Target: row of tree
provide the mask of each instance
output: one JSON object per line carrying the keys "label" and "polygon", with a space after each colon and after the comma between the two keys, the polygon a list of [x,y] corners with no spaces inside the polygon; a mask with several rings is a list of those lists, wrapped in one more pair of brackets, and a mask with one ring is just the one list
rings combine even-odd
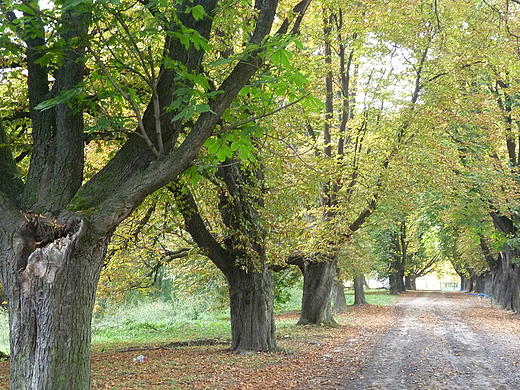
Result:
{"label": "row of tree", "polygon": [[485,290],[508,309],[518,308],[517,217],[520,133],[517,100],[519,84],[517,2],[395,1],[277,0],[102,0],[60,0],[47,4],[25,1],[0,1],[1,100],[0,107],[0,272],[10,311],[12,389],[90,389],[90,325],[97,284],[108,253],[110,259],[128,249],[129,242],[146,252],[155,251],[147,267],[154,278],[162,263],[191,254],[192,243],[224,274],[229,288],[233,350],[276,350],[272,272],[296,265],[304,275],[301,324],[334,323],[331,304],[334,283],[348,275],[360,282],[373,263],[384,264],[394,292],[400,292],[440,260],[449,259],[469,287]]}

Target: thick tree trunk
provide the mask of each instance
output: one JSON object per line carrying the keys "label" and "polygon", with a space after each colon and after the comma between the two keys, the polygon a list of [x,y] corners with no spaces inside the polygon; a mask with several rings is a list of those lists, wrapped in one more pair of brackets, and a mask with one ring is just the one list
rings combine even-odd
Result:
{"label": "thick tree trunk", "polygon": [[366,300],[364,288],[365,280],[365,276],[363,275],[359,275],[361,276],[356,276],[354,279],[354,290],[355,294],[354,305],[366,305],[368,304]]}
{"label": "thick tree trunk", "polygon": [[247,351],[274,351],[278,349],[276,342],[273,308],[273,285],[272,276],[265,266],[261,272],[252,271],[248,272],[236,266],[227,276],[230,298],[230,305],[232,336],[232,350],[239,353]]}
{"label": "thick tree trunk", "polygon": [[324,261],[306,261],[304,265],[304,280],[301,315],[297,325],[317,324],[332,325],[337,324],[333,318],[331,302],[332,294],[332,288],[336,273],[337,259]]}
{"label": "thick tree trunk", "polygon": [[408,290],[416,290],[416,275],[414,274],[409,274],[405,276],[405,289]]}
{"label": "thick tree trunk", "polygon": [[520,291],[519,286],[519,270],[518,266],[510,262],[513,252],[509,251],[499,253],[499,255],[497,267],[493,274],[493,281],[492,296],[495,302],[507,310],[517,311],[519,307],[519,295]]}
{"label": "thick tree trunk", "polygon": [[347,305],[345,295],[345,289],[344,285],[343,280],[336,280],[333,286],[334,313],[342,313],[346,311],[347,311]]}
{"label": "thick tree trunk", "polygon": [[395,271],[392,271],[389,275],[389,293],[393,295],[396,295],[405,291],[404,287],[404,283],[402,277],[400,273]]}
{"label": "thick tree trunk", "polygon": [[402,266],[402,262],[400,260],[396,260],[391,264],[391,269],[389,273],[389,294],[396,295],[405,291],[404,278],[404,270]]}
{"label": "thick tree trunk", "polygon": [[8,295],[11,357],[10,366],[10,388],[18,390],[87,390],[91,388],[90,373],[90,352],[91,320],[96,288],[109,237],[98,235],[84,224],[78,225],[65,236],[38,248],[34,240],[34,226],[24,219],[15,224],[18,228],[13,233],[0,235],[2,247],[10,250],[1,254],[0,258],[7,266],[3,267],[2,281]]}
{"label": "thick tree trunk", "polygon": [[406,290],[404,280],[405,276],[405,272],[403,267],[401,267],[398,272],[398,276],[397,281],[399,292],[405,292]]}
{"label": "thick tree trunk", "polygon": [[394,272],[390,272],[392,273],[389,273],[389,294],[393,295],[397,295],[399,293],[398,286],[396,280],[397,278],[395,273]]}
{"label": "thick tree trunk", "polygon": [[[187,188],[180,185],[169,187],[176,198],[177,204],[184,218],[186,229],[204,252],[223,273],[228,281],[230,300],[230,309],[232,333],[232,350],[241,353],[245,351],[277,351],[274,320],[274,297],[272,276],[269,271],[263,241],[263,232],[259,225],[254,223],[257,219],[256,209],[249,206],[253,203],[246,185],[246,171],[241,169],[238,164],[229,164],[221,169],[220,176],[225,182],[229,191],[221,194],[219,206],[223,222],[233,234],[229,234],[223,242],[218,242],[208,229],[200,213],[194,198]],[[244,230],[247,222],[248,236],[241,235]],[[244,250],[244,242],[248,242],[250,251]],[[261,199],[255,199],[256,206],[261,203]]]}

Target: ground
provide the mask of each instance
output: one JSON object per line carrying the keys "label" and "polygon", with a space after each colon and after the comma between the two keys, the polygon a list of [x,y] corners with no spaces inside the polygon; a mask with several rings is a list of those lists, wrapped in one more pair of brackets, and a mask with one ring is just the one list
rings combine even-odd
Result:
{"label": "ground", "polygon": [[517,361],[520,357],[519,320],[517,316],[491,307],[491,300],[461,293],[408,293],[394,307],[394,322],[384,335],[377,339],[375,346],[366,357],[366,361],[348,383],[348,390],[367,389],[404,389],[409,390],[432,389],[455,390],[481,390],[520,389],[520,368]]}
{"label": "ground", "polygon": [[[152,346],[148,349],[114,352],[93,351],[93,389],[205,389],[209,390],[232,389],[260,389],[264,390],[295,389],[307,390],[358,389],[470,389],[484,390],[520,388],[520,336],[520,317],[491,306],[490,301],[463,293],[410,292],[402,295],[396,305],[350,307],[347,313],[337,316],[341,326],[337,328],[309,327],[299,328],[285,327],[278,332],[279,345],[287,349],[289,353],[265,354],[261,352],[242,357],[228,352],[223,344],[192,346]],[[0,388],[7,388],[8,362],[0,362]],[[137,363],[132,360],[139,355],[146,356],[147,362]],[[286,314],[296,322],[298,313]]]}

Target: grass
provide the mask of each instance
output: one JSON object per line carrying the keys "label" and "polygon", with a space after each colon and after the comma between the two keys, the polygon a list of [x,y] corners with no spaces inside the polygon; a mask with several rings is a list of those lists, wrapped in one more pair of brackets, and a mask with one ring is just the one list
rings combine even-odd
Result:
{"label": "grass", "polygon": [[228,313],[211,310],[204,301],[191,300],[187,302],[173,302],[155,301],[145,302],[135,305],[127,305],[110,308],[104,315],[95,317],[92,326],[92,340],[94,350],[114,349],[129,343],[133,346],[150,345],[182,341],[190,341],[205,338],[203,339],[229,340],[231,335]]}
{"label": "grass", "polygon": [[[194,298],[186,301],[174,302],[156,301],[144,302],[134,305],[121,305],[109,307],[103,315],[94,316],[92,327],[93,351],[102,351],[118,349],[130,346],[137,347],[146,345],[150,346],[181,341],[183,342],[204,339],[214,339],[220,341],[228,341],[231,337],[229,315],[228,311],[216,311],[211,309],[207,300]],[[276,308],[276,315],[300,310],[301,300],[301,287],[297,286],[291,293],[291,299]],[[368,303],[372,305],[388,305],[393,303],[398,297],[390,295],[384,290],[368,290],[366,296]],[[8,320],[7,313],[0,313],[0,351],[9,353]],[[277,326],[279,333],[289,334],[296,331],[294,328],[295,320],[282,318],[277,320]],[[352,305],[354,301],[353,291],[346,291],[347,304]]]}
{"label": "grass", "polygon": [[[390,295],[387,290],[381,289],[377,289],[373,290],[365,290],[365,297],[368,304],[373,305],[389,305],[394,303],[398,299],[398,295]],[[354,291],[348,289],[345,293],[347,305],[353,305],[354,301]]]}

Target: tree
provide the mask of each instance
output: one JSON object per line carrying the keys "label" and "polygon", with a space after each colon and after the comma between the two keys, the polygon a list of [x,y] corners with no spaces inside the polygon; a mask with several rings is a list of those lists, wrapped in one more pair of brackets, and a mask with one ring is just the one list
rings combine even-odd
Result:
{"label": "tree", "polygon": [[[2,280],[9,302],[11,342],[11,389],[90,389],[90,325],[96,288],[107,247],[114,229],[151,193],[172,181],[189,166],[203,144],[214,132],[222,115],[267,59],[271,29],[278,5],[277,1],[242,2],[245,10],[239,23],[245,35],[240,55],[215,65],[224,74],[212,84],[210,66],[206,61],[213,45],[226,42],[215,29],[232,10],[226,1],[197,0],[189,1],[126,3],[75,1],[56,2],[49,11],[41,10],[36,2],[2,3],[2,52],[14,60],[7,67],[25,66],[27,73],[27,95],[33,141],[29,170],[22,182],[8,146],[1,147],[0,214],[0,263]],[[115,100],[120,103],[123,118],[97,115],[88,120],[104,128],[107,122],[119,133],[127,133],[123,144],[101,170],[83,184],[84,154],[83,150],[86,91],[95,91],[101,90],[92,98],[104,106]],[[309,2],[302,1],[291,15],[298,24]],[[136,77],[143,80],[147,87],[140,92],[132,84]],[[288,31],[289,19],[280,26],[280,34]],[[10,132],[1,127],[0,137],[3,141]]]}
{"label": "tree", "polygon": [[176,202],[184,217],[185,227],[201,249],[223,273],[227,279],[229,291],[232,335],[232,350],[239,353],[247,351],[277,351],[273,308],[274,302],[273,279],[268,267],[265,246],[265,232],[256,209],[264,203],[261,189],[262,175],[260,170],[228,158],[217,170],[216,176],[222,184],[219,194],[219,202],[218,207],[225,232],[220,243],[208,229],[208,225],[201,215],[194,197],[187,187],[180,182],[171,189],[175,196]]}
{"label": "tree", "polygon": [[[452,55],[468,64],[456,72],[449,72],[439,83],[438,95],[443,97],[437,101],[440,106],[451,106],[449,133],[458,150],[462,168],[458,173],[466,179],[468,208],[480,201],[487,210],[478,217],[479,228],[469,221],[473,234],[470,240],[462,234],[464,247],[470,242],[475,246],[472,251],[478,261],[455,265],[467,283],[464,287],[475,288],[478,280],[480,287],[490,292],[498,304],[512,310],[518,306],[519,284],[519,270],[515,260],[519,253],[515,243],[517,239],[518,177],[515,169],[518,165],[518,122],[515,108],[518,68],[518,59],[515,54],[516,37],[519,26],[516,19],[512,15],[518,12],[518,2],[506,2],[502,4],[485,4],[471,3],[465,10],[454,8],[450,11],[444,9],[438,15],[460,16],[463,11],[466,16],[463,31],[454,29],[449,32],[453,40],[462,35],[473,43],[463,49],[453,45]],[[459,96],[461,104],[454,109],[449,100]],[[493,232],[486,228],[491,219],[497,231]],[[480,264],[482,260],[488,264],[484,267]],[[447,114],[450,110],[443,109]]]}
{"label": "tree", "polygon": [[[304,275],[304,290],[300,323],[334,323],[330,307],[331,289],[337,267],[337,253],[342,244],[368,220],[384,197],[395,189],[391,180],[393,163],[400,163],[415,137],[423,131],[420,124],[423,120],[420,97],[429,81],[433,59],[431,55],[438,29],[429,21],[436,16],[427,6],[416,8],[414,1],[412,16],[407,15],[402,24],[396,24],[394,17],[387,19],[387,8],[382,11],[376,6],[366,8],[359,5],[346,9],[331,1],[324,1],[321,14],[315,16],[320,22],[321,34],[312,41],[316,47],[307,63],[313,65],[320,60],[315,76],[316,93],[326,103],[320,117],[306,115],[305,132],[314,148],[313,166],[318,173],[313,186],[320,186],[319,200],[308,204],[306,214],[310,223],[308,249],[298,248],[303,257],[294,256]],[[412,90],[405,98],[393,88],[397,83]],[[398,56],[402,59],[400,71],[395,71]],[[391,6],[403,7],[396,3]],[[306,162],[312,161],[307,155]]]}
{"label": "tree", "polygon": [[[339,267],[338,278],[342,285],[344,280],[353,280],[354,284],[354,305],[364,305],[368,304],[366,300],[364,290],[366,282],[365,275],[373,271],[375,264],[376,258],[374,254],[373,247],[374,243],[368,232],[371,228],[371,223],[368,223],[365,229],[361,229],[354,232],[341,249],[338,256],[339,260]],[[336,308],[336,300],[334,303]]]}

